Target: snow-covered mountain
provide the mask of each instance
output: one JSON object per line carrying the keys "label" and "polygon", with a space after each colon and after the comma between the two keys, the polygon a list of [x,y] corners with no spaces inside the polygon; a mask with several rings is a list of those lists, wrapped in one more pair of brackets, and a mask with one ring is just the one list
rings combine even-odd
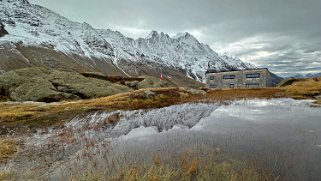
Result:
{"label": "snow-covered mountain", "polygon": [[305,75],[303,74],[297,74],[287,77],[288,78],[310,78],[321,77],[321,73],[310,73],[306,74]]}
{"label": "snow-covered mountain", "polygon": [[[37,5],[31,4],[26,0],[0,0],[0,47],[9,47],[17,52],[21,52],[17,46],[32,47],[39,47],[53,50],[56,52],[60,52],[78,62],[79,57],[93,61],[93,64],[97,65],[97,61],[111,61],[113,65],[121,70],[127,75],[131,75],[138,72],[139,65],[150,65],[149,67],[162,69],[169,68],[184,71],[187,76],[195,79],[201,81],[208,66],[208,62],[211,62],[211,69],[219,70],[244,69],[252,67],[252,65],[243,62],[239,59],[226,55],[220,56],[207,45],[199,42],[195,37],[188,33],[179,34],[172,37],[167,34],[153,31],[145,38],[134,39],[124,36],[119,32],[110,30],[96,29],[86,23],[80,23],[71,21],[64,17],[46,8]],[[0,61],[0,70],[4,69]],[[28,57],[24,56],[26,60],[28,65]],[[131,63],[136,65],[131,67]]]}

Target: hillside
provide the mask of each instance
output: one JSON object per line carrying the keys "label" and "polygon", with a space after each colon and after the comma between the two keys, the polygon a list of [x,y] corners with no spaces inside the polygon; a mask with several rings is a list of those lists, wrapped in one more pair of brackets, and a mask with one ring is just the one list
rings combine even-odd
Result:
{"label": "hillside", "polygon": [[285,92],[295,98],[314,98],[318,99],[318,102],[320,102],[321,96],[321,77],[315,77],[315,78],[295,79],[296,78],[290,79],[284,80],[284,81],[280,83],[280,87],[281,87],[287,91]]}
{"label": "hillside", "polygon": [[201,82],[210,60],[216,70],[246,69],[253,66],[243,62],[240,59],[226,55],[220,56],[207,45],[200,42],[193,36],[188,33],[182,33],[172,37],[167,34],[153,31],[145,38],[134,39],[124,36],[120,32],[110,30],[96,29],[86,23],[80,23],[71,21],[64,17],[48,9],[37,5],[31,4],[26,0],[0,0],[1,29],[0,48],[0,72],[32,66],[43,66],[51,68],[59,68],[81,72],[100,72],[104,74],[113,75],[134,76],[147,75],[158,77],[162,71],[166,77],[169,77],[183,86],[182,82],[188,82],[192,83],[194,79]]}
{"label": "hillside", "polygon": [[149,76],[135,77],[107,76],[102,74],[87,72],[81,73],[49,69],[40,67],[33,67],[29,68],[26,68],[10,71],[0,75],[0,100],[22,101],[55,102],[65,100],[72,100],[96,98],[113,95],[120,93],[129,92],[139,89],[161,87],[175,87],[176,85],[172,82],[165,79],[163,80]]}

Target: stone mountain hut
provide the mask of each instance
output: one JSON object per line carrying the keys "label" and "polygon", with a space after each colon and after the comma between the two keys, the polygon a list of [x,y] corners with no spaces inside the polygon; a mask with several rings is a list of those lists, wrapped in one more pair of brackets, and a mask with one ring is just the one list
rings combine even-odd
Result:
{"label": "stone mountain hut", "polygon": [[222,89],[235,88],[258,88],[273,87],[272,76],[271,74],[267,68],[259,68],[257,69],[236,70],[234,71],[223,71],[207,70],[206,75],[205,73],[206,80],[206,84],[207,88],[215,88],[219,89],[224,88]]}

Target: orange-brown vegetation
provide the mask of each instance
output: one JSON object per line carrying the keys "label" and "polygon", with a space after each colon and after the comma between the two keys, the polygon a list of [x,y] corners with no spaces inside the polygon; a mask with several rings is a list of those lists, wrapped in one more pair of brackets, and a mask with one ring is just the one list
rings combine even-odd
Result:
{"label": "orange-brown vegetation", "polygon": [[262,89],[235,89],[219,90],[215,90],[208,92],[210,93],[206,95],[206,99],[207,98],[211,100],[217,100],[221,101],[230,100],[244,99],[259,98],[274,98],[285,97],[284,91],[277,88],[264,88]]}
{"label": "orange-brown vegetation", "polygon": [[[219,157],[215,158],[208,155],[208,156],[204,158],[188,153],[182,153],[182,154],[168,163],[162,162],[158,155],[155,156],[154,161],[150,164],[141,164],[133,163],[135,164],[128,163],[123,165],[117,169],[107,174],[99,168],[89,171],[81,176],[74,174],[71,176],[70,180],[123,180],[130,181],[134,180],[151,181],[176,180],[202,180],[225,181],[257,181],[274,180],[274,176],[262,170],[256,168],[254,163],[241,162],[233,160],[223,161],[218,161]],[[155,162],[155,158],[158,160]]]}
{"label": "orange-brown vegetation", "polygon": [[[221,102],[240,99],[265,98],[278,98],[282,97],[305,98],[313,98],[321,93],[321,78],[315,78],[311,79],[306,79],[291,81],[280,87],[274,88],[250,89],[237,89],[215,90],[202,89],[208,93],[203,95],[196,95],[192,94],[185,89],[177,88],[156,88],[139,90],[127,93],[123,93],[106,97],[94,99],[69,102],[63,102],[47,104],[43,103],[0,103],[0,125],[3,125],[7,127],[22,128],[26,129],[50,126],[62,123],[77,115],[94,111],[125,110],[133,110],[140,109],[159,108],[172,105],[193,102]],[[156,95],[146,96],[146,91],[151,90]],[[118,121],[116,120],[106,120],[114,123]],[[317,99],[316,103],[321,103],[321,101]]]}
{"label": "orange-brown vegetation", "polygon": [[321,94],[321,77],[319,77],[317,78],[297,79],[292,80],[292,79],[289,80],[283,83],[282,87],[285,91],[288,96],[296,98],[312,98]]}
{"label": "orange-brown vegetation", "polygon": [[4,162],[6,160],[11,156],[17,151],[19,147],[19,143],[17,141],[10,139],[8,139],[0,138],[0,163]]}
{"label": "orange-brown vegetation", "polygon": [[[39,128],[61,123],[77,115],[100,110],[104,111],[107,110],[129,110],[157,108],[190,102],[197,102],[201,101],[208,102],[214,102],[248,98],[270,98],[283,96],[284,90],[276,89],[246,89],[224,90],[214,90],[208,91],[208,93],[204,95],[193,95],[183,89],[177,88],[156,88],[152,89],[149,89],[140,90],[128,93],[123,93],[111,96],[101,98],[68,102],[50,103],[52,104],[40,103],[0,103],[0,125],[18,128]],[[155,95],[151,97],[146,97],[145,92],[149,90],[155,93]]]}

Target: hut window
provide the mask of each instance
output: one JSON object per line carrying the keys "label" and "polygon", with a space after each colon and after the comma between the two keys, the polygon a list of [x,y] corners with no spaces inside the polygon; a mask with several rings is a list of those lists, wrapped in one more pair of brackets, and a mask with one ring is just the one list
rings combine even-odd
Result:
{"label": "hut window", "polygon": [[259,83],[250,83],[246,84],[246,87],[249,88],[259,88]]}
{"label": "hut window", "polygon": [[246,78],[260,78],[260,73],[252,73],[250,74],[246,74]]}
{"label": "hut window", "polygon": [[235,79],[235,75],[225,75],[224,74],[223,79]]}

